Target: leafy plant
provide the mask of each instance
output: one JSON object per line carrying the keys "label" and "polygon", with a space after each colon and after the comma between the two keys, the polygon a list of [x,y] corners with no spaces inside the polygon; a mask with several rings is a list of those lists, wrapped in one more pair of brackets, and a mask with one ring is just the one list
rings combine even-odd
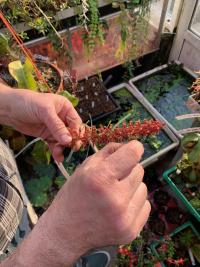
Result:
{"label": "leafy plant", "polygon": [[26,182],[25,187],[27,193],[29,197],[32,204],[36,207],[42,207],[47,203],[49,199],[48,195],[48,191],[51,187],[52,185],[52,181],[50,177],[48,176],[42,176],[39,178],[37,178],[29,180]]}
{"label": "leafy plant", "polygon": [[36,91],[38,90],[38,86],[36,81],[33,75],[34,69],[32,63],[28,60],[30,59],[26,59],[24,64],[22,64],[20,60],[19,60],[9,63],[8,67],[9,69],[9,71],[12,77],[17,81],[19,89],[20,88],[25,88],[30,89],[34,91]]}
{"label": "leafy plant", "polygon": [[182,138],[181,143],[184,153],[182,159],[178,162],[177,167],[178,173],[182,173],[187,182],[191,183],[198,184],[200,183],[200,134],[198,133],[189,133]]}
{"label": "leafy plant", "polygon": [[37,175],[37,176],[41,177],[46,176],[50,178],[48,179],[52,179],[55,176],[56,172],[54,166],[51,164],[48,165],[40,163],[40,164],[33,165],[35,166],[33,168],[34,170]]}

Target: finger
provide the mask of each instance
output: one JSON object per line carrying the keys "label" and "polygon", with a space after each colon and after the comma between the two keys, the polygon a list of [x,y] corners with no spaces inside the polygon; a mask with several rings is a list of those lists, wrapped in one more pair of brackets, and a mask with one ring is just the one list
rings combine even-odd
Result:
{"label": "finger", "polygon": [[131,197],[132,198],[134,194],[142,182],[144,174],[144,170],[143,167],[139,164],[137,164],[133,169],[129,175],[119,182],[119,185],[123,191],[123,188],[126,193],[127,199],[127,201],[129,201]]}
{"label": "finger", "polygon": [[67,101],[65,101],[64,108],[67,115],[66,118],[66,122],[68,126],[72,129],[74,129],[78,134],[80,130],[80,128],[83,124],[83,123],[80,117],[77,112],[74,108],[72,104]]}
{"label": "finger", "polygon": [[130,243],[131,242],[138,237],[143,228],[147,221],[148,220],[151,209],[151,206],[148,200],[146,200],[140,211],[140,213],[136,216],[138,217],[132,216],[133,217],[132,221],[131,226],[128,230],[126,234],[124,234],[124,238],[119,242],[122,244]]}
{"label": "finger", "polygon": [[129,175],[132,170],[137,164],[139,162],[144,151],[143,145],[139,142],[134,140],[122,146],[104,160],[105,169],[110,172],[109,173],[110,177],[120,180],[125,177]]}
{"label": "finger", "polygon": [[62,145],[66,145],[72,142],[72,138],[66,126],[62,120],[60,119],[56,113],[55,109],[51,109],[47,111],[44,117],[45,119],[45,123],[50,132],[57,142]]}
{"label": "finger", "polygon": [[106,145],[106,146],[96,153],[97,157],[105,159],[106,158],[115,152],[122,146],[124,145],[120,143],[116,143],[112,142]]}
{"label": "finger", "polygon": [[51,149],[52,155],[55,161],[59,163],[62,162],[63,162],[64,158],[63,154],[63,150],[64,148],[58,144],[54,143],[50,143],[48,144],[49,146],[50,151]]}
{"label": "finger", "polygon": [[144,226],[147,222],[150,214],[151,208],[150,202],[147,200],[146,200],[137,217],[133,222],[133,224],[135,228],[137,236],[139,235],[142,230]]}
{"label": "finger", "polygon": [[137,217],[140,212],[141,209],[145,203],[147,199],[147,188],[145,184],[141,182],[137,189],[130,202],[128,208],[130,213],[134,213],[135,217]]}

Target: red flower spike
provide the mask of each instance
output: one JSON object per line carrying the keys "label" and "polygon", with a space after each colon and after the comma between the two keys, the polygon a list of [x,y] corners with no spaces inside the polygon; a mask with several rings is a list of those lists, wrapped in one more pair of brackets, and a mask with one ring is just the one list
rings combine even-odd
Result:
{"label": "red flower spike", "polygon": [[70,132],[73,140],[71,146],[73,147],[75,143],[79,140],[82,141],[82,144],[84,148],[88,146],[90,142],[94,145],[98,145],[103,146],[109,143],[110,142],[117,142],[119,143],[134,140],[139,138],[146,137],[150,135],[154,135],[158,133],[164,125],[162,122],[153,120],[144,120],[143,124],[139,121],[138,121],[134,123],[131,121],[128,123],[124,122],[122,126],[123,127],[117,127],[113,129],[112,125],[107,126],[102,126],[98,128],[94,126],[90,127],[86,126],[84,135],[82,136],[81,136],[77,133],[76,132],[69,129]]}

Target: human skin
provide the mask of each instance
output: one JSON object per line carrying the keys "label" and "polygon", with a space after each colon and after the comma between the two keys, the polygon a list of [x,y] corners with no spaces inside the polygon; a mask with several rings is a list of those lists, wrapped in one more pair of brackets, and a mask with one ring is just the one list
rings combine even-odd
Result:
{"label": "human skin", "polygon": [[[68,127],[78,132],[82,127],[82,122],[78,114],[72,105],[70,101],[63,97],[58,95],[36,93],[29,90],[17,89],[13,89],[1,83],[0,84],[0,124],[3,124],[12,126],[17,130],[25,134],[36,137],[40,137],[47,142],[54,158],[59,162],[64,160],[62,152],[65,146],[69,146],[71,142],[71,136],[68,130]],[[75,149],[79,149],[80,143],[77,143]]]}
{"label": "human skin", "polygon": [[[93,249],[109,245],[123,244],[128,243],[137,237],[147,220],[150,212],[150,204],[147,198],[147,189],[142,180],[144,172],[142,166],[138,163],[143,153],[143,145],[137,141],[132,141],[126,144],[111,143],[97,153],[90,157],[79,166],[69,180],[58,193],[49,209],[44,213],[32,231],[12,255],[0,264],[0,267],[63,267],[72,266],[75,261],[82,255]],[[0,122],[7,120],[9,125],[18,126],[17,129],[26,131],[32,122],[32,131],[36,124],[44,127],[44,133],[46,125],[39,116],[43,116],[50,113],[44,113],[45,107],[40,107],[46,105],[47,101],[43,103],[39,101],[40,95],[35,98],[34,93],[26,94],[25,90],[16,90],[13,97],[13,92],[5,89],[0,91]],[[49,136],[59,142],[59,138],[48,129]],[[61,113],[63,112],[66,118],[69,114],[61,109],[62,112],[58,109],[57,114],[62,118]],[[36,127],[35,135],[40,134],[40,129]],[[55,105],[55,100],[47,102],[50,110],[49,103]],[[38,109],[44,111],[38,113]],[[17,99],[20,103],[15,103]],[[26,105],[24,109],[21,105]]]}

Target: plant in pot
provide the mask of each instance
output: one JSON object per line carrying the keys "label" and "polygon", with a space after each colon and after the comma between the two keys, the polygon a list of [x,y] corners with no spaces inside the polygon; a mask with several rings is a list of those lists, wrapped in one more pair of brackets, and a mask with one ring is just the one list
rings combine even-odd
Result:
{"label": "plant in pot", "polygon": [[189,267],[192,266],[198,266],[200,258],[199,250],[200,242],[200,236],[198,232],[194,226],[191,222],[187,222],[176,229],[170,235],[163,238],[159,241],[152,241],[151,248],[155,256],[156,256],[160,259],[162,267],[181,266]]}
{"label": "plant in pot", "polygon": [[176,166],[165,172],[163,176],[164,178],[169,184],[173,190],[177,195],[182,200],[193,215],[200,221],[200,133],[189,133],[184,136],[181,141],[181,145],[183,150],[183,154],[182,159],[178,162]]}
{"label": "plant in pot", "polygon": [[116,267],[132,267],[136,266],[145,267],[153,267],[159,262],[159,258],[153,254],[149,246],[150,236],[151,238],[151,234],[148,230],[143,230],[138,238],[137,238],[129,244],[128,245],[124,245],[119,247],[118,252],[116,259]]}

